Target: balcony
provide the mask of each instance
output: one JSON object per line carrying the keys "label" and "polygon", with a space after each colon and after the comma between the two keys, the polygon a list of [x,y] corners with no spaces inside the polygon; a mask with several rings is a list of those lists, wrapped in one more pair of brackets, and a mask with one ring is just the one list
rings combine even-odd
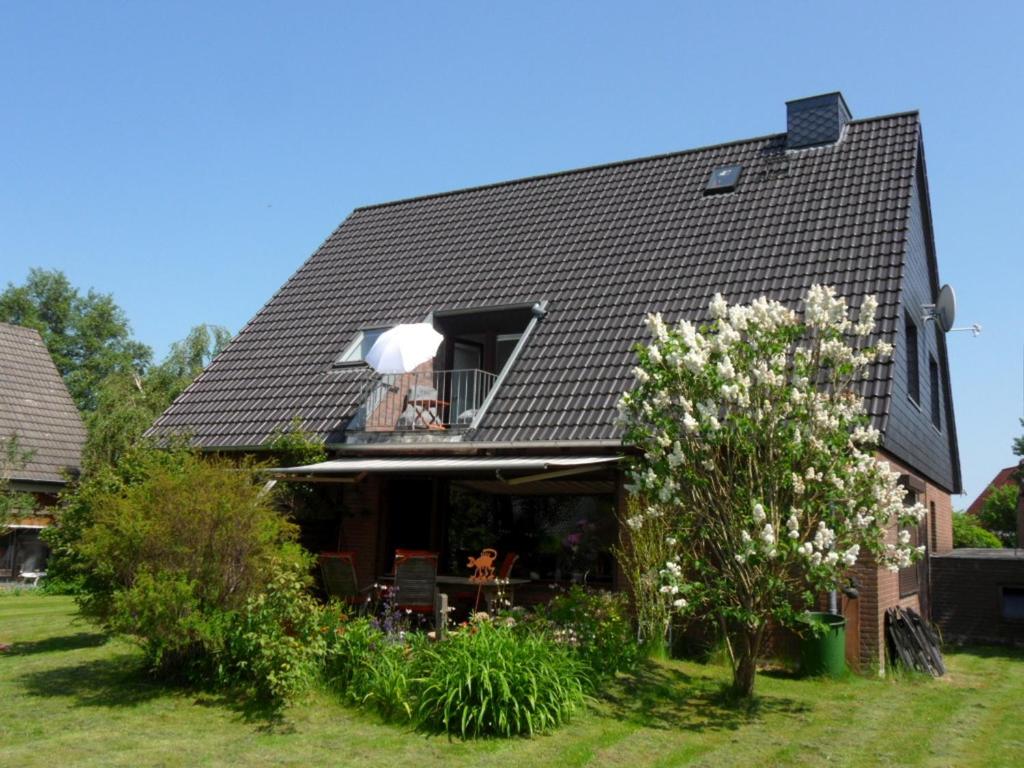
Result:
{"label": "balcony", "polygon": [[479,369],[455,369],[415,371],[409,373],[381,374],[368,386],[362,408],[349,428],[366,432],[435,434],[462,431],[472,424],[496,381],[498,375]]}

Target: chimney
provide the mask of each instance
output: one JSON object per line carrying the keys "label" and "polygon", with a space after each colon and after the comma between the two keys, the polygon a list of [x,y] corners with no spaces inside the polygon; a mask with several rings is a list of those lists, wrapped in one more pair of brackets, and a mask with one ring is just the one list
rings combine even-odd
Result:
{"label": "chimney", "polygon": [[843,128],[852,118],[841,92],[829,93],[787,102],[787,149],[795,149],[835,143],[840,138]]}

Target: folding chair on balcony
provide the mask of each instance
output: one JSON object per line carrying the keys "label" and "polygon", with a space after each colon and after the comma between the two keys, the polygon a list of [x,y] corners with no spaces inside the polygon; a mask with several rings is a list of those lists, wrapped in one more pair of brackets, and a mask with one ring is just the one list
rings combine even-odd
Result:
{"label": "folding chair on balcony", "polygon": [[361,603],[364,590],[360,591],[354,562],[355,554],[351,551],[341,551],[337,552],[322,552],[317,556],[324,588],[329,599],[337,599],[350,605],[356,605]]}
{"label": "folding chair on balcony", "polygon": [[438,553],[423,550],[397,549],[395,554],[394,583],[396,592],[395,607],[401,610],[409,610],[415,613],[429,615],[434,614],[437,597],[437,581]]}

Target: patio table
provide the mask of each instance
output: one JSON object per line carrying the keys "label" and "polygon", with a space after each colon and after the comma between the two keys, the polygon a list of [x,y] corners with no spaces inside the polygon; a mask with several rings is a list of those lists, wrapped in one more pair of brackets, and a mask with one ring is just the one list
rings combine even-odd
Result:
{"label": "patio table", "polygon": [[[498,586],[516,586],[529,583],[533,580],[526,578],[510,578],[501,580],[501,585],[497,584],[498,579],[480,582],[473,579],[467,576],[445,575],[438,574],[436,578],[437,584],[442,584],[471,587],[482,586],[486,588],[490,588]],[[387,574],[379,577],[377,581],[390,582],[394,580],[394,574]]]}

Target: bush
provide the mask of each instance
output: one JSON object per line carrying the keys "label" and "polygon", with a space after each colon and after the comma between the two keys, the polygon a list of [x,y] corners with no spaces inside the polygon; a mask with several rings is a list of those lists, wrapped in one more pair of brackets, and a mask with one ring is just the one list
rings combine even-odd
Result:
{"label": "bush", "polygon": [[972,515],[959,512],[953,515],[953,547],[958,548],[1001,548],[1004,544],[996,535],[982,527]]}
{"label": "bush", "polygon": [[75,571],[84,577],[78,601],[85,614],[112,630],[133,637],[142,645],[150,667],[161,672],[206,674],[211,667],[204,665],[223,650],[225,637],[235,618],[246,607],[258,613],[264,609],[249,601],[266,592],[282,572],[301,573],[306,564],[301,550],[293,541],[297,531],[274,510],[271,499],[263,493],[251,465],[239,465],[223,460],[207,459],[183,450],[164,452],[152,450],[140,459],[135,478],[125,481],[92,484],[81,514],[81,539],[74,547]]}
{"label": "bush", "polygon": [[283,701],[308,688],[317,679],[326,649],[324,613],[307,591],[305,571],[293,567],[276,569],[274,576],[264,591],[250,598],[245,605],[228,623],[223,651],[218,664],[219,681],[229,687],[245,689],[264,700]]}
{"label": "bush", "polygon": [[547,630],[553,638],[568,646],[586,668],[588,681],[593,685],[619,672],[634,668],[639,656],[639,648],[634,634],[627,600],[624,595],[605,591],[589,591],[579,586],[574,586],[567,592],[557,596],[546,606],[539,606],[533,618],[526,621],[531,630]]}
{"label": "bush", "polygon": [[413,717],[413,669],[416,652],[426,642],[424,637],[413,634],[407,635],[408,641],[390,637],[368,618],[362,617],[345,623],[337,622],[327,636],[325,674],[328,685],[339,692],[350,702],[364,706],[372,706],[386,719],[409,719]]}
{"label": "bush", "polygon": [[996,535],[1001,542],[1002,546],[1011,547],[1017,547],[1016,525],[1019,490],[1019,486],[1015,482],[999,487],[989,487],[988,494],[976,519],[979,525]]}
{"label": "bush", "polygon": [[508,737],[547,730],[567,721],[584,699],[582,680],[585,674],[580,661],[563,646],[540,634],[523,633],[482,620],[454,633],[450,638],[420,652],[417,666],[424,674],[417,680],[418,694],[417,716],[424,727],[466,737],[497,735]]}

